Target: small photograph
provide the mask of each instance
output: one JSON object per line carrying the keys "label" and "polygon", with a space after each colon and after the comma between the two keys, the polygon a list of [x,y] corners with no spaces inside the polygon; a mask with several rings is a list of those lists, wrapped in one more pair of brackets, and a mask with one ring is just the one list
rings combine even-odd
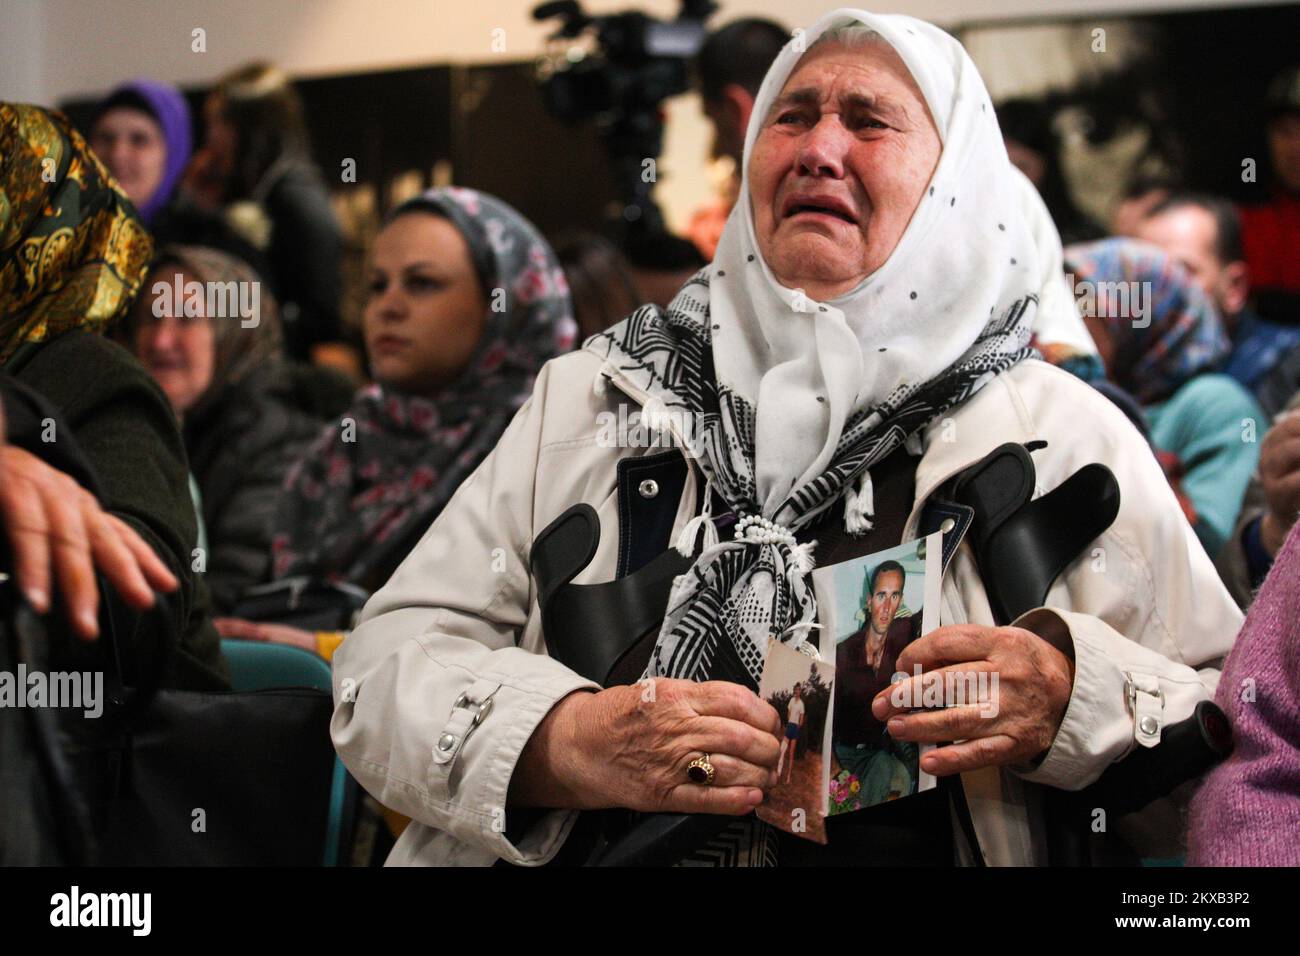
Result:
{"label": "small photograph", "polygon": [[813,573],[823,631],[834,640],[837,677],[831,731],[824,755],[828,816],[858,810],[910,795],[934,785],[934,778],[919,771],[920,749],[917,744],[894,740],[870,710],[875,696],[894,682],[898,658],[908,644],[938,625],[941,535],[937,534],[884,551],[823,568]]}
{"label": "small photograph", "polygon": [[824,775],[823,759],[834,678],[834,666],[774,641],[770,646],[759,688],[759,695],[776,709],[782,720],[781,749],[777,772],[779,781],[756,812],[759,818],[788,832],[824,844],[827,840],[824,823]]}

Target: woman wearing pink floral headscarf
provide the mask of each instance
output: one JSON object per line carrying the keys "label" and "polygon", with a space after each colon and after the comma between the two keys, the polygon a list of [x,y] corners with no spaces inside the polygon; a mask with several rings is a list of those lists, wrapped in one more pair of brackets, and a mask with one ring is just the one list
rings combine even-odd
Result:
{"label": "woman wearing pink floral headscarf", "polygon": [[368,273],[369,293],[364,314],[365,340],[375,384],[361,391],[341,420],[331,425],[289,475],[273,538],[273,576],[312,575],[373,588],[382,584],[465,479],[493,447],[513,415],[531,393],[536,373],[547,360],[572,348],[576,332],[567,285],[554,252],[531,223],[499,199],[470,189],[446,188],[428,191],[396,208],[375,241]]}

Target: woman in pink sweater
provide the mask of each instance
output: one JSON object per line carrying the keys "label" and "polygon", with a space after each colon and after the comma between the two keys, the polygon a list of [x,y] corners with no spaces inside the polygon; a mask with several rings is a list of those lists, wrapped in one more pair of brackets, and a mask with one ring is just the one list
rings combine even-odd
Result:
{"label": "woman in pink sweater", "polygon": [[1295,524],[1257,596],[1222,673],[1216,698],[1233,725],[1234,753],[1209,774],[1191,805],[1188,863],[1194,865],[1300,866],[1300,523]]}

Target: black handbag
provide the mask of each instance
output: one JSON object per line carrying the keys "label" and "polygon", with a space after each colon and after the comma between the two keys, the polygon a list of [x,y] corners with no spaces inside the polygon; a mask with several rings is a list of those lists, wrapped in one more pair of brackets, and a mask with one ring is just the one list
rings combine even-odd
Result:
{"label": "black handbag", "polygon": [[331,693],[315,688],[287,688],[240,692],[207,692],[124,685],[121,675],[134,673],[110,620],[106,639],[108,701],[102,721],[82,755],[83,763],[103,790],[93,860],[103,865],[322,865],[335,757],[328,730],[333,708]]}
{"label": "black handbag", "polygon": [[[29,707],[24,705],[0,707],[0,866],[56,866],[81,865],[88,861],[91,847],[90,815],[84,790],[68,759],[64,729],[65,715],[50,707]],[[11,578],[0,574],[0,674],[10,681],[14,694],[25,694],[26,674],[52,674],[50,649],[35,618],[19,596]]]}
{"label": "black handbag", "polygon": [[317,866],[323,861],[334,760],[328,729],[332,706],[329,693],[307,687],[239,693],[161,691],[124,723],[120,747],[107,766],[110,784],[104,829],[94,861],[105,865],[266,865]]}
{"label": "black handbag", "polygon": [[[203,692],[159,688],[149,684],[149,675],[165,673],[165,668],[133,668],[114,625],[110,599],[101,617],[105,632],[88,654],[80,648],[74,667],[103,674],[102,715],[92,719],[81,709],[28,708],[0,711],[0,861],[5,864],[122,865],[320,865],[324,860],[335,756],[328,729],[333,707],[330,692],[311,688],[268,689],[250,692]],[[0,665],[11,671],[18,662],[49,674],[68,668],[69,637],[56,613],[40,618],[6,586],[0,619]],[[137,675],[129,687],[122,674]]]}

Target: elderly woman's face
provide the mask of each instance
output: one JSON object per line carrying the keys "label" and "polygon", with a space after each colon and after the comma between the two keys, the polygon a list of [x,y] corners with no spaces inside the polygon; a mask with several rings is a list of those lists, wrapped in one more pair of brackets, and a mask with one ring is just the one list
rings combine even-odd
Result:
{"label": "elderly woman's face", "polygon": [[764,259],[783,286],[802,289],[814,299],[828,300],[848,292],[885,262],[898,243],[936,167],[941,150],[939,135],[921,93],[897,53],[883,43],[852,49],[834,43],[813,49],[800,61],[771,108],[756,139],[748,171],[757,238]]}
{"label": "elderly woman's face", "polygon": [[138,359],[161,388],[178,416],[183,416],[208,389],[214,378],[216,346],[215,331],[210,320],[199,309],[197,314],[187,314],[173,290],[201,280],[174,263],[161,263],[151,271],[144,287],[147,291],[139,295],[134,303],[133,348]]}

